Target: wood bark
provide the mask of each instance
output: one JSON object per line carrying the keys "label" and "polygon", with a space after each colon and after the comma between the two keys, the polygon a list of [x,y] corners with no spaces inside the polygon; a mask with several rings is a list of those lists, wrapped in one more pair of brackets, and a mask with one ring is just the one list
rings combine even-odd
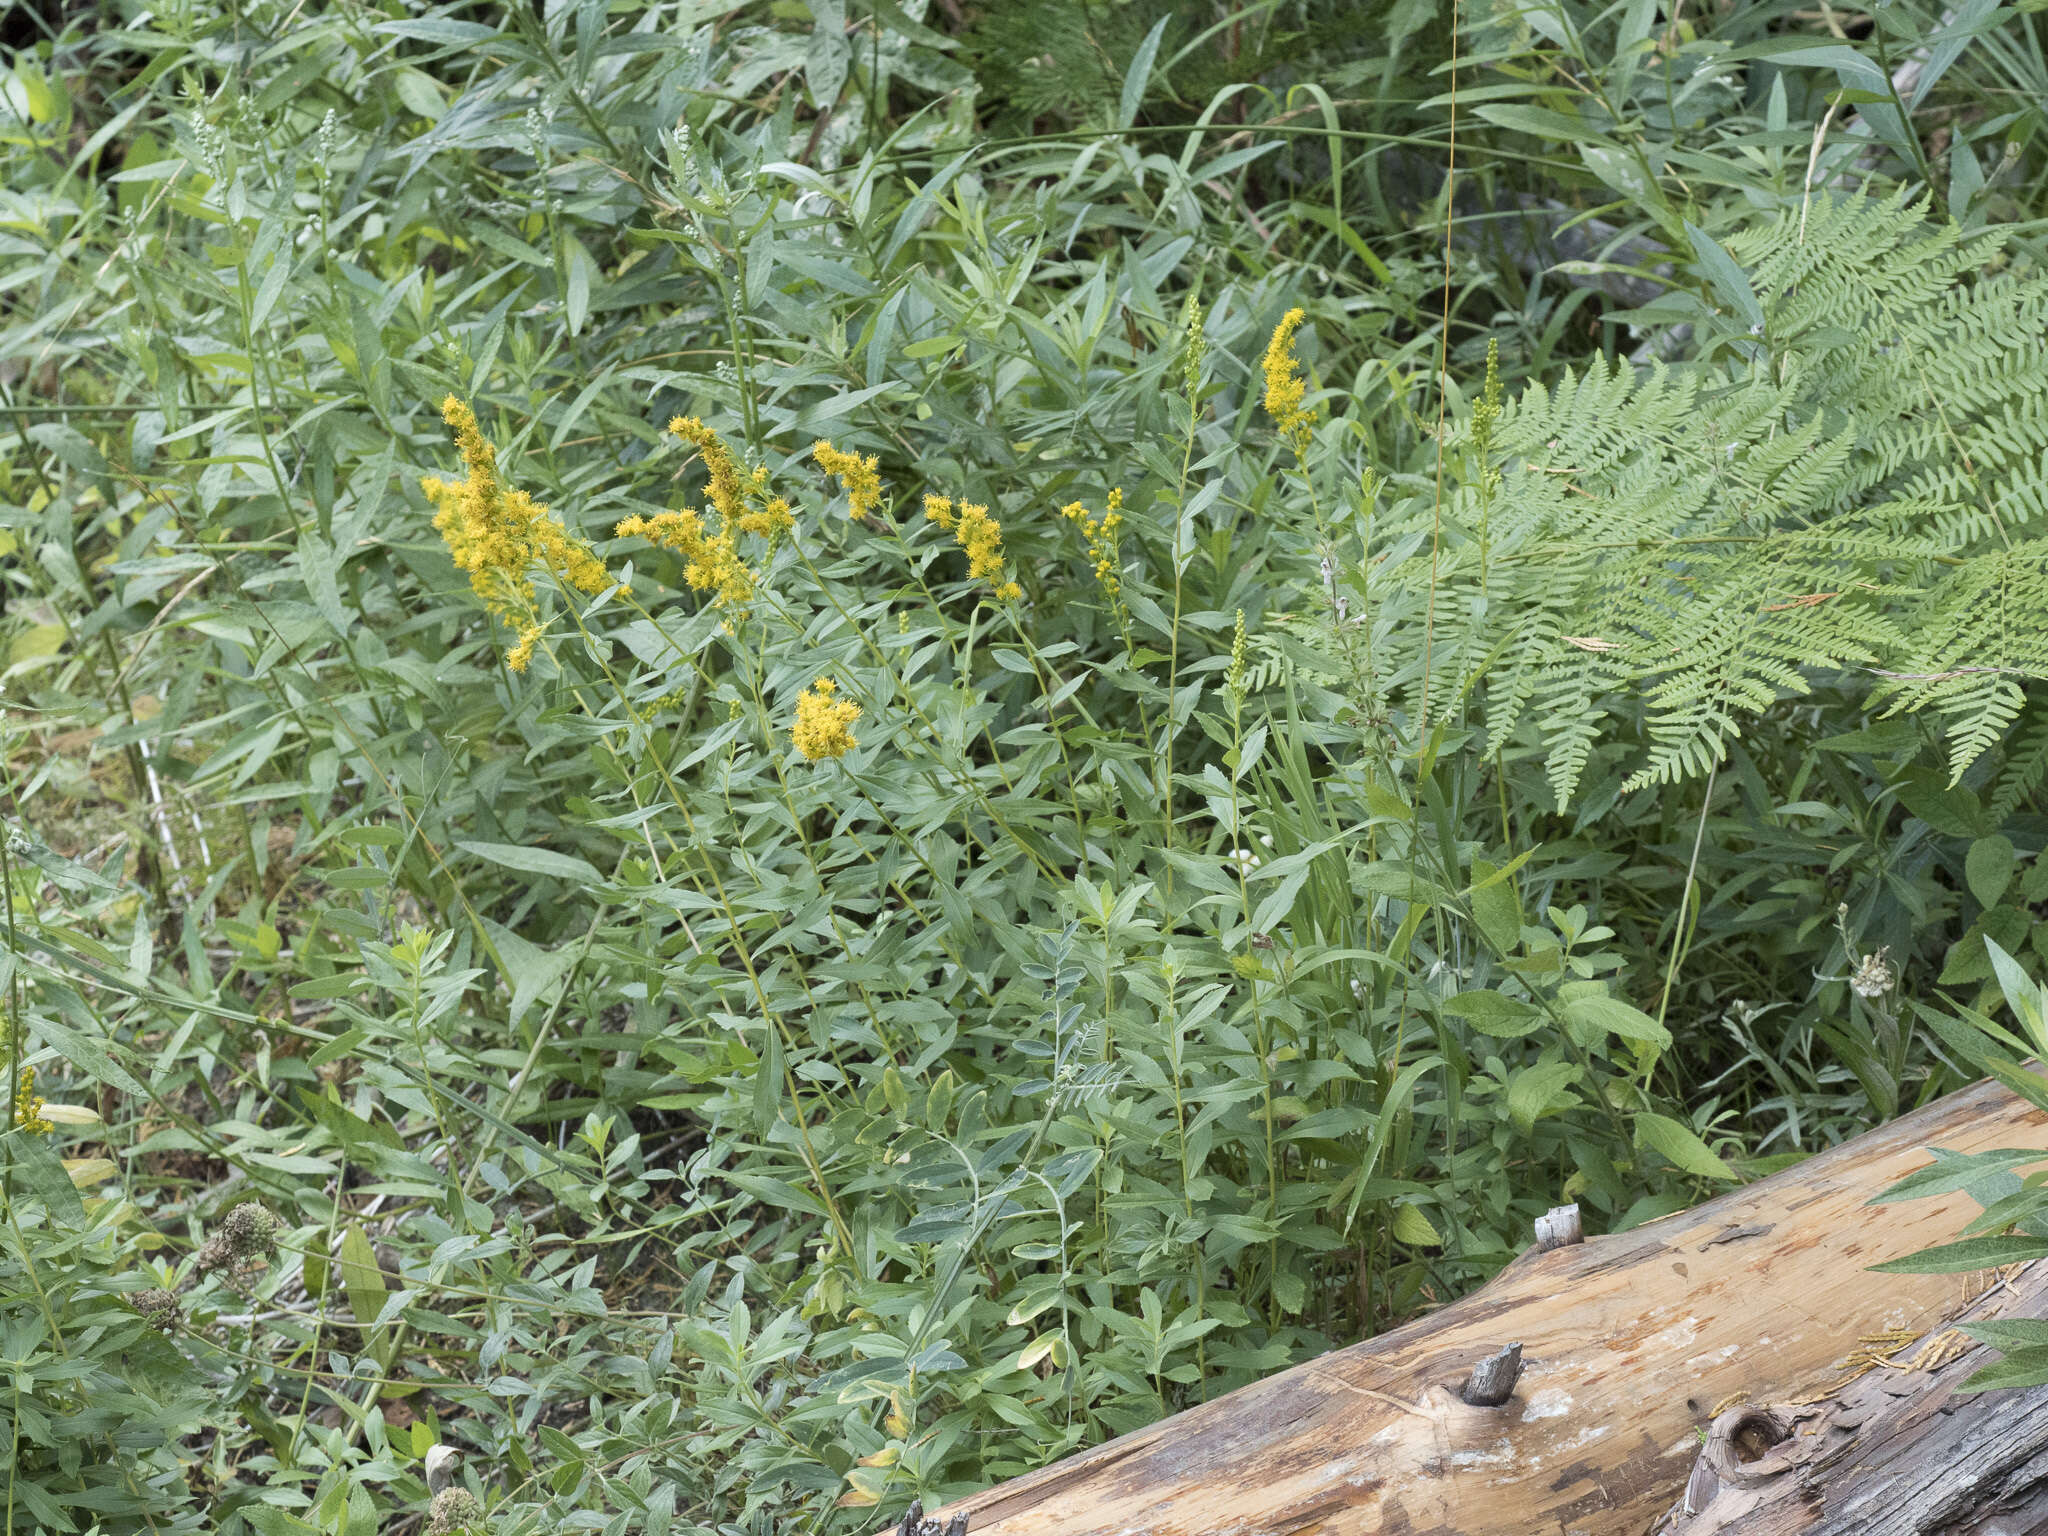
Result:
{"label": "wood bark", "polygon": [[[2048,1529],[2048,1387],[1959,1395],[1958,1386],[1996,1355],[1949,1330],[1924,1343],[1895,1350],[1819,1400],[1738,1406],[1714,1420],[1683,1495],[1655,1528],[1658,1536],[2028,1536]],[[2040,1316],[2048,1295],[2048,1262],[2039,1261],[1999,1277],[1956,1321]]]}
{"label": "wood bark", "polygon": [[[1391,1333],[1320,1358],[965,1500],[939,1517],[967,1516],[972,1536],[1344,1536],[1643,1536],[1683,1492],[1708,1425],[1737,1399],[1768,1404],[1806,1397],[1849,1374],[1837,1364],[1871,1336],[1918,1339],[1940,1332],[1983,1288],[1982,1278],[1871,1274],[1867,1267],[1953,1238],[1978,1207],[1962,1195],[1870,1207],[1869,1199],[1927,1160],[1928,1146],[1967,1152],[2048,1145],[2048,1121],[2003,1087],[1981,1083],[1760,1182],[1633,1231],[1525,1254],[1480,1292]],[[1519,1342],[1522,1373],[1504,1406],[1471,1406],[1460,1394],[1480,1362]]]}

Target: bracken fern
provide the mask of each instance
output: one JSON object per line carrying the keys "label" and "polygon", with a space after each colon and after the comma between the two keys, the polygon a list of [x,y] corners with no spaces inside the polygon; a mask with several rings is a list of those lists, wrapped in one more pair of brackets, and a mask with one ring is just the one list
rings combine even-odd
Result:
{"label": "bracken fern", "polygon": [[[1996,744],[2023,708],[2022,680],[2048,676],[2048,466],[2048,361],[2039,346],[2048,286],[2035,272],[1977,276],[1987,249],[1927,220],[1922,204],[1854,197],[1783,217],[1730,244],[1752,273],[1746,293],[1732,270],[1717,291],[1735,318],[1685,369],[1592,361],[1548,389],[1536,383],[1505,408],[1486,459],[1446,501],[1433,561],[1427,501],[1410,502],[1391,536],[1402,557],[1371,573],[1371,586],[1396,612],[1412,609],[1435,574],[1435,624],[1388,626],[1384,641],[1397,694],[1476,690],[1494,746],[1528,725],[1541,732],[1558,801],[1570,800],[1595,744],[1632,695],[1645,709],[1649,749],[1625,787],[1667,783],[1711,769],[1750,719],[1827,669],[1862,668],[1872,679],[1871,701],[1893,711],[1933,710],[1946,730],[1954,777]],[[1454,447],[1472,447],[1470,423],[1455,430]]]}

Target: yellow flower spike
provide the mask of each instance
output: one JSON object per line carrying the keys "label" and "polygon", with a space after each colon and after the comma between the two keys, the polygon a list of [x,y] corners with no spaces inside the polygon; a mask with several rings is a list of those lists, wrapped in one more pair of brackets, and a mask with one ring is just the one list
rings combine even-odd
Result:
{"label": "yellow flower spike", "polygon": [[745,603],[752,593],[753,581],[751,574],[739,557],[730,534],[722,533],[703,540],[698,555],[685,566],[685,579],[693,589],[711,591],[718,606],[730,607]]}
{"label": "yellow flower spike", "polygon": [[468,574],[473,590],[494,617],[520,627],[520,639],[506,662],[514,672],[525,668],[541,627],[529,617],[534,598],[533,569],[543,566],[568,585],[593,596],[615,584],[588,545],[524,492],[504,484],[498,469],[494,447],[483,437],[471,407],[451,394],[443,401],[442,412],[465,464],[466,478],[458,483],[424,476],[421,489],[436,510],[432,524],[442,536],[458,568]]}
{"label": "yellow flower spike", "polygon": [[697,448],[711,479],[705,494],[712,507],[724,519],[735,522],[744,512],[745,489],[748,483],[723,438],[714,430],[696,418],[676,417],[669,423],[669,431]]}
{"label": "yellow flower spike", "polygon": [[737,519],[737,526],[740,531],[753,534],[771,542],[793,531],[795,524],[790,504],[783,498],[776,497],[765,500],[759,510],[746,512]]}
{"label": "yellow flower spike", "polygon": [[798,697],[796,722],[792,730],[792,743],[806,759],[813,762],[841,757],[858,744],[850,728],[863,711],[850,701],[836,698],[836,684],[829,677],[821,677]]}
{"label": "yellow flower spike", "polygon": [[956,504],[946,497],[927,494],[924,503],[925,518],[954,534],[955,542],[967,554],[970,577],[989,580],[999,598],[1009,601],[1021,596],[1023,590],[1015,581],[1003,581],[1004,557],[1001,545],[1001,527],[985,505],[969,503]]}
{"label": "yellow flower spike", "polygon": [[715,603],[725,608],[743,604],[753,595],[754,576],[739,557],[731,533],[708,534],[701,516],[691,509],[681,509],[648,517],[637,515],[621,520],[613,530],[618,537],[640,536],[685,558],[684,580],[694,590],[713,592]]}
{"label": "yellow flower spike", "polygon": [[45,1101],[34,1092],[36,1075],[34,1067],[22,1067],[13,1096],[13,1124],[28,1134],[48,1135],[54,1128],[53,1122],[43,1116]]}
{"label": "yellow flower spike", "polygon": [[813,444],[812,455],[814,460],[825,473],[838,476],[849,496],[848,516],[863,517],[880,505],[883,495],[876,456],[865,457],[835,448],[829,440],[820,439]]}
{"label": "yellow flower spike", "polygon": [[1107,500],[1107,509],[1100,519],[1093,517],[1081,502],[1071,503],[1061,509],[1061,515],[1079,526],[1086,541],[1095,576],[1114,604],[1120,592],[1120,563],[1117,530],[1123,521],[1120,511],[1123,501],[1121,487],[1111,491]]}
{"label": "yellow flower spike", "polygon": [[1311,441],[1317,414],[1304,408],[1307,384],[1300,374],[1294,351],[1296,334],[1305,319],[1305,311],[1298,307],[1287,312],[1273,332],[1262,363],[1265,380],[1264,406],[1280,433],[1299,458],[1305,454]]}

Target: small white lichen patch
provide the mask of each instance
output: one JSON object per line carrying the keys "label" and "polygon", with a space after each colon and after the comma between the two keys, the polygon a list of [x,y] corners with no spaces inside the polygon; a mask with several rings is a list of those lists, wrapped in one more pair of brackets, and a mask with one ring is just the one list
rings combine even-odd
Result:
{"label": "small white lichen patch", "polygon": [[1564,1416],[1572,1407],[1573,1399],[1561,1389],[1553,1387],[1543,1389],[1532,1395],[1521,1417],[1523,1422],[1527,1422]]}
{"label": "small white lichen patch", "polygon": [[1509,1439],[1501,1437],[1491,1451],[1470,1450],[1454,1452],[1448,1459],[1451,1465],[1461,1468],[1469,1468],[1504,1464],[1514,1459],[1513,1449]]}
{"label": "small white lichen patch", "polygon": [[1649,1341],[1649,1345],[1660,1351],[1667,1352],[1689,1345],[1697,1338],[1699,1319],[1693,1316],[1688,1316],[1680,1322],[1664,1330]]}

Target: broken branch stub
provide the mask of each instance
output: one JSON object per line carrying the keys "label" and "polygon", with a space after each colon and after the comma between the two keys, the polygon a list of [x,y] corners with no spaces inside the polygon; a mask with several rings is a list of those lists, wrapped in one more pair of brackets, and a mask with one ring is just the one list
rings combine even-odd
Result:
{"label": "broken branch stub", "polygon": [[1583,1243],[1584,1237],[1579,1208],[1575,1203],[1552,1209],[1534,1222],[1536,1250],[1543,1251]]}
{"label": "broken branch stub", "polygon": [[967,1536],[969,1516],[965,1512],[955,1514],[942,1525],[938,1519],[925,1519],[921,1500],[913,1500],[893,1536]]}
{"label": "broken branch stub", "polygon": [[1522,1370],[1523,1345],[1517,1342],[1503,1348],[1475,1365],[1460,1396],[1470,1406],[1495,1408],[1505,1404],[1513,1392]]}

